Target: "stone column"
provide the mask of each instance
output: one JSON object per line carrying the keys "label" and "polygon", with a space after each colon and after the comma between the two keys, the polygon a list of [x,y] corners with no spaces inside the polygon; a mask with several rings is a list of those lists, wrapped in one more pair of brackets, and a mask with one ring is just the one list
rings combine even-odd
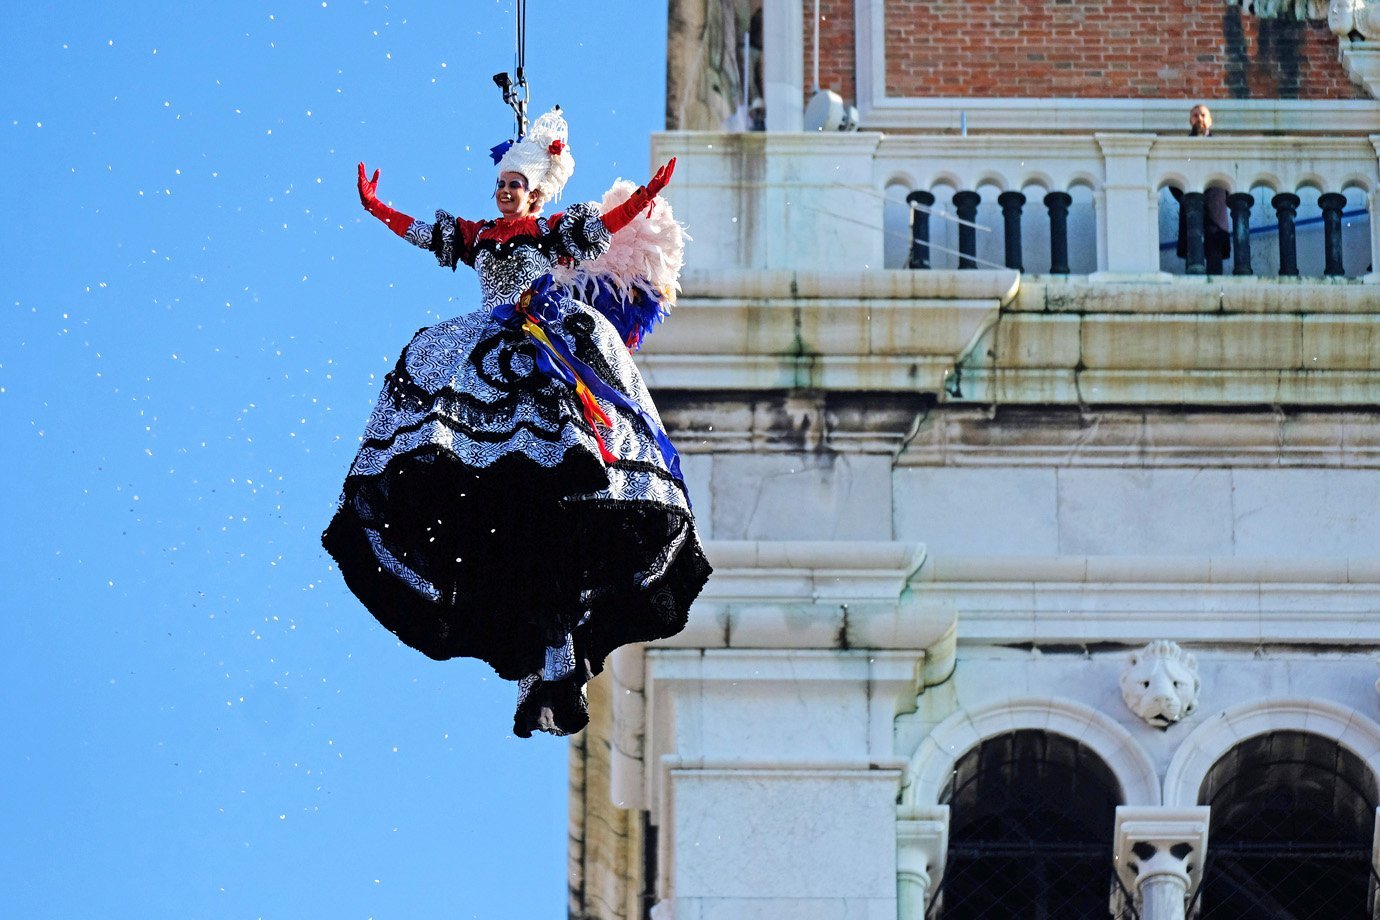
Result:
{"label": "stone column", "polygon": [[1282,192],[1272,197],[1271,202],[1276,211],[1278,227],[1279,267],[1278,274],[1283,277],[1300,275],[1297,265],[1297,251],[1295,219],[1300,200],[1294,193]]}
{"label": "stone column", "polygon": [[[1370,246],[1371,258],[1368,272],[1365,277],[1366,282],[1375,282],[1380,281],[1380,188],[1372,190],[1368,198],[1369,222],[1371,234]],[[1369,139],[1371,144],[1380,160],[1380,135],[1371,135]]]}
{"label": "stone column", "polygon": [[1067,221],[1069,208],[1072,202],[1071,196],[1067,192],[1055,191],[1045,195],[1043,201],[1047,208],[1050,225],[1050,245],[1051,259],[1050,274],[1069,274],[1068,239]]}
{"label": "stone column", "polygon": [[763,0],[763,77],[766,107],[766,125],[769,132],[803,131],[803,70],[804,38],[803,7],[799,0]]}
{"label": "stone column", "polygon": [[976,256],[976,229],[974,225],[980,200],[980,194],[971,190],[962,190],[955,193],[952,200],[959,220],[958,229],[959,248],[960,254],[957,268],[962,269],[973,269],[977,267]]}
{"label": "stone column", "polygon": [[1250,243],[1250,213],[1255,198],[1247,192],[1236,192],[1227,196],[1227,205],[1230,211],[1232,226],[1233,275],[1252,275]]}
{"label": "stone column", "polygon": [[[1376,808],[1372,844],[1371,869],[1374,874],[1380,875],[1380,808]],[[1376,913],[1376,908],[1380,906],[1380,891],[1372,894],[1371,903],[1372,914]]]}
{"label": "stone column", "polygon": [[1201,879],[1201,869],[1206,853],[1210,813],[1209,807],[1119,806],[1116,811],[1116,830],[1114,848],[1115,867],[1125,888],[1134,897],[1141,920],[1185,920],[1186,906]]}
{"label": "stone column", "polygon": [[1020,191],[1005,191],[1000,194],[997,199],[1002,211],[1004,224],[1005,266],[1023,272],[1021,225],[1021,212],[1027,198]]}
{"label": "stone column", "polygon": [[929,221],[930,215],[929,210],[921,210],[920,208],[930,209],[935,203],[936,199],[931,192],[924,190],[917,190],[909,193],[906,198],[907,203],[912,205],[910,212],[912,239],[907,266],[912,269],[930,269]]}
{"label": "stone column", "polygon": [[1184,229],[1185,261],[1185,273],[1189,275],[1202,275],[1207,273],[1204,236],[1205,208],[1205,197],[1202,192],[1186,192],[1182,195],[1180,206],[1186,214],[1180,225]]}
{"label": "stone column", "polygon": [[1366,282],[1375,282],[1380,281],[1380,189],[1376,189],[1368,198],[1369,212],[1369,221],[1371,232],[1371,260],[1368,273],[1365,277]]}
{"label": "stone column", "polygon": [[1318,200],[1322,215],[1324,230],[1325,264],[1324,275],[1329,276],[1339,276],[1344,274],[1342,239],[1342,214],[1346,201],[1342,194],[1331,192],[1322,194]]}
{"label": "stone column", "polygon": [[949,809],[947,805],[920,806],[916,805],[900,805],[897,811],[897,850],[898,920],[923,920],[931,894],[938,886],[942,877],[948,847]]}

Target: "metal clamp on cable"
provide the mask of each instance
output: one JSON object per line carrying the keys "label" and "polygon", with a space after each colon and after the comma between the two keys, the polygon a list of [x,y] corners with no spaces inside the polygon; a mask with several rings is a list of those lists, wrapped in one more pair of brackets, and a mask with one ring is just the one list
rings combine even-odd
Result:
{"label": "metal clamp on cable", "polygon": [[515,76],[511,77],[508,73],[502,72],[494,75],[493,80],[502,92],[503,100],[514,111],[516,126],[516,140],[521,140],[527,132],[528,124],[526,113],[529,93],[524,71],[525,67],[526,0],[517,0],[515,5],[516,31]]}

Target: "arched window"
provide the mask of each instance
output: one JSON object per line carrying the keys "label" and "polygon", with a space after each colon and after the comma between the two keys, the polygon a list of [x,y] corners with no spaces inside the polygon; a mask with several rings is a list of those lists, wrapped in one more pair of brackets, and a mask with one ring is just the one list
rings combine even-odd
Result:
{"label": "arched window", "polygon": [[1376,779],[1359,757],[1327,738],[1298,731],[1277,731],[1249,739],[1231,749],[1207,772],[1198,801],[1211,807],[1208,855],[1200,891],[1201,920],[1285,917],[1370,917],[1371,858],[1377,793]]}
{"label": "arched window", "polygon": [[1109,907],[1115,810],[1123,796],[1113,773],[1092,750],[1068,738],[1037,730],[1022,730],[987,739],[958,760],[939,801],[950,806],[950,846],[942,880],[926,916],[938,920],[986,920],[1007,917],[1107,920]]}

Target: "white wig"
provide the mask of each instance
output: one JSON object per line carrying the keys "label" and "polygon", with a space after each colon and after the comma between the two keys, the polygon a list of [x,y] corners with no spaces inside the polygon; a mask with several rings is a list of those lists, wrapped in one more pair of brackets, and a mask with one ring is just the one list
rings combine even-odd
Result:
{"label": "white wig", "polygon": [[497,166],[499,172],[516,172],[526,177],[530,189],[541,192],[544,201],[556,201],[574,169],[574,161],[568,147],[568,127],[558,107],[538,117],[525,137],[513,145],[504,153]]}

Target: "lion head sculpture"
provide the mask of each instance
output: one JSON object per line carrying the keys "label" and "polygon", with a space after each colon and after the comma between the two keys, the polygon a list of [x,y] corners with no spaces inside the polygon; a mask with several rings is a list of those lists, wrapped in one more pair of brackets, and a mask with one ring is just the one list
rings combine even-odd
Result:
{"label": "lion head sculpture", "polygon": [[1120,685],[1124,701],[1131,710],[1150,725],[1163,729],[1192,713],[1196,709],[1200,686],[1196,659],[1172,641],[1156,640],[1130,655],[1120,679]]}

